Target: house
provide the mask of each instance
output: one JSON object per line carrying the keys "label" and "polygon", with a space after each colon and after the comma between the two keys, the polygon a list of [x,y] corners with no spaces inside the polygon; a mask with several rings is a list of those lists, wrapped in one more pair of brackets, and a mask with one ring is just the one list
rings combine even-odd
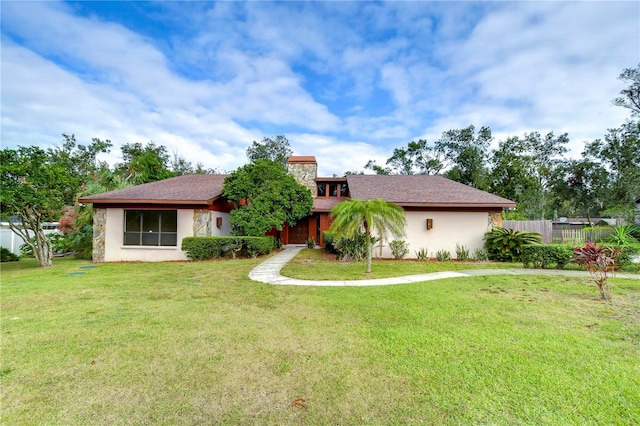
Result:
{"label": "house", "polygon": [[[368,200],[379,198],[398,204],[405,209],[407,216],[406,240],[409,244],[411,258],[418,249],[425,248],[433,255],[439,250],[447,250],[455,257],[456,244],[464,245],[470,251],[483,246],[483,236],[492,225],[500,223],[502,209],[515,207],[515,203],[504,198],[452,181],[441,176],[423,175],[352,175],[344,177],[317,177],[317,160],[312,156],[292,156],[288,162],[289,172],[312,193],[314,200],[313,213],[293,226],[285,226],[281,234],[282,244],[305,244],[309,238],[321,244],[323,231],[328,230],[331,224],[330,211],[337,204],[349,198]],[[185,260],[186,256],[180,249],[182,239],[188,236],[230,235],[229,213],[234,207],[221,198],[223,181],[226,175],[185,175],[161,181],[81,198],[80,202],[94,204],[94,261],[150,261]],[[392,257],[389,248],[384,246],[381,257]]]}

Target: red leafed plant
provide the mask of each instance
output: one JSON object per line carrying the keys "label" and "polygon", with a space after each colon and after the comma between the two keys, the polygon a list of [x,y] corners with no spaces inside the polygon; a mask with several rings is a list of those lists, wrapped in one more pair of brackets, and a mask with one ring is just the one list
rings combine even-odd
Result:
{"label": "red leafed plant", "polygon": [[579,264],[587,266],[588,269],[599,288],[602,299],[607,300],[611,300],[611,289],[608,281],[609,275],[613,273],[616,265],[615,260],[621,250],[602,246],[598,247],[596,243],[591,243],[589,240],[584,247],[574,248],[574,261]]}

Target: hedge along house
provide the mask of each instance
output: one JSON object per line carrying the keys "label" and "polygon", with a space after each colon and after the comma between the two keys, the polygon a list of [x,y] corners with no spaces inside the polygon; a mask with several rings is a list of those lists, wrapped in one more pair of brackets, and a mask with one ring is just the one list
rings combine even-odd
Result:
{"label": "hedge along house", "polygon": [[[398,204],[405,209],[407,216],[406,240],[410,249],[409,257],[414,257],[417,250],[426,247],[432,256],[439,250],[447,250],[455,257],[456,244],[464,245],[470,251],[483,246],[483,235],[494,224],[500,224],[502,209],[516,207],[514,202],[438,176],[424,175],[353,175],[345,177],[317,177],[317,160],[312,156],[292,156],[288,162],[289,172],[312,193],[314,200],[313,213],[293,226],[284,226],[280,236],[283,244],[306,244],[309,238],[322,245],[323,232],[329,229],[331,224],[330,211],[337,204],[349,198],[368,200],[379,198]],[[230,236],[229,213],[234,207],[221,198],[224,175],[185,175],[161,181],[81,198],[80,202],[94,204],[94,261],[151,261],[186,260],[185,253],[180,249],[182,239],[188,236]],[[384,246],[381,257],[392,257],[389,248]],[[269,234],[276,235],[275,229]]]}

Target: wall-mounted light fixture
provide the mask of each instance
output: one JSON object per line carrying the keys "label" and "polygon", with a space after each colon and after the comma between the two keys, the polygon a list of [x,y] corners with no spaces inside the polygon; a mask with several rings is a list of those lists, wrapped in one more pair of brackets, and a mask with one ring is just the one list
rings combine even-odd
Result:
{"label": "wall-mounted light fixture", "polygon": [[427,218],[426,221],[426,228],[427,230],[431,230],[433,227],[433,219]]}
{"label": "wall-mounted light fixture", "polygon": [[216,220],[216,224],[217,228],[221,228],[222,224],[222,217],[217,217]]}

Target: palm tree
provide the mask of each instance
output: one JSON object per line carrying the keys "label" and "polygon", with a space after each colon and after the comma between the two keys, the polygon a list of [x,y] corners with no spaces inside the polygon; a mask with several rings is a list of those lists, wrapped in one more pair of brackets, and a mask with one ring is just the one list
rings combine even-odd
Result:
{"label": "palm tree", "polygon": [[337,237],[353,237],[360,232],[364,232],[366,239],[367,263],[367,273],[371,272],[372,255],[371,238],[372,232],[377,233],[382,240],[388,233],[398,238],[405,235],[406,217],[404,210],[396,204],[379,199],[362,201],[364,200],[349,199],[333,207],[330,214],[334,219],[330,229]]}

